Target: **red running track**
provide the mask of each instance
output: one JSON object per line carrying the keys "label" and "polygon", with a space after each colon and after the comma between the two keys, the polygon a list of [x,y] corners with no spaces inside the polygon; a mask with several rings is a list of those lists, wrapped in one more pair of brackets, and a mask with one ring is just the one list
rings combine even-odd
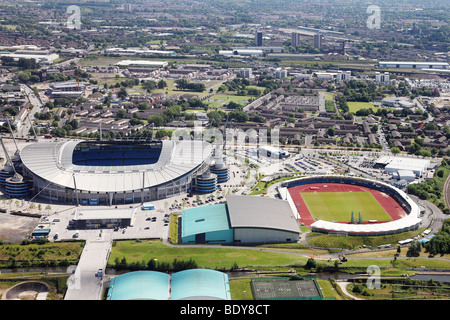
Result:
{"label": "red running track", "polygon": [[314,183],[290,188],[288,189],[292,199],[298,210],[300,217],[300,222],[301,222],[308,226],[315,222],[304,201],[300,194],[304,192],[370,192],[385,210],[393,220],[397,220],[407,215],[404,209],[390,196],[382,192],[362,186],[348,184],[334,183]]}

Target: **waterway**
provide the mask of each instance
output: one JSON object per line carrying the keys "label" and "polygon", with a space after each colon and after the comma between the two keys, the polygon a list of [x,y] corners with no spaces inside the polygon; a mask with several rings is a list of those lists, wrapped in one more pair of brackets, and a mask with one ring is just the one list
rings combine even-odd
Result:
{"label": "waterway", "polygon": [[[29,267],[27,268],[8,268],[0,269],[0,273],[25,273],[29,272],[42,273],[72,273],[67,269],[71,267],[48,267],[44,268],[34,267]],[[324,272],[320,273],[307,274],[313,276],[319,279],[328,280],[328,279],[345,280],[354,279],[361,276],[357,274],[351,274],[340,272],[336,272],[332,273],[328,272]],[[417,274],[409,278],[415,280],[428,281],[431,279],[434,281],[444,283],[450,283],[450,274],[434,274]],[[278,273],[265,272],[267,273],[257,272],[259,273],[248,271],[236,271],[232,272],[226,272],[231,279],[252,276],[272,276],[276,277]],[[112,268],[108,268],[105,274],[112,275],[119,275],[128,272],[124,270],[119,271]],[[284,276],[287,272],[283,272]]]}

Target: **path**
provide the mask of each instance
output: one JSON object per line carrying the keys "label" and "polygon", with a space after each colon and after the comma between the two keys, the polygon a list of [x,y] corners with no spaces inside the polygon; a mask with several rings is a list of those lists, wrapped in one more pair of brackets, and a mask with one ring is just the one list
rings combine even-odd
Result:
{"label": "path", "polygon": [[348,284],[350,284],[350,282],[337,281],[336,283],[337,283],[345,295],[346,295],[355,300],[365,300],[360,298],[354,296],[349,293],[348,294],[347,288],[346,290]]}

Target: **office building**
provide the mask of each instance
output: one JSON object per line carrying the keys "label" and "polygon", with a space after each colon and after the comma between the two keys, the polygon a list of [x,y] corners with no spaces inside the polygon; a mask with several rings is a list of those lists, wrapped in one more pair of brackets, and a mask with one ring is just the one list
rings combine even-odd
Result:
{"label": "office building", "polygon": [[322,50],[322,44],[323,36],[320,34],[315,34],[314,37],[314,47],[320,50],[321,48]]}
{"label": "office building", "polygon": [[297,32],[292,32],[291,37],[291,45],[297,47],[295,46],[299,46],[301,42],[301,34]]}
{"label": "office building", "polygon": [[255,35],[255,45],[258,46],[262,46],[263,44],[263,33],[261,31],[257,31]]}

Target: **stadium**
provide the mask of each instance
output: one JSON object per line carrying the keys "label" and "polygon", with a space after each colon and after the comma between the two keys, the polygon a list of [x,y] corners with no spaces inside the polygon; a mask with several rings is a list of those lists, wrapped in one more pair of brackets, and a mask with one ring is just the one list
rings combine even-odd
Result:
{"label": "stadium", "polygon": [[29,184],[32,196],[56,202],[84,205],[113,205],[129,203],[135,203],[158,200],[189,192],[195,187],[196,177],[210,170],[212,148],[209,143],[201,141],[178,141],[172,140],[150,141],[88,141],[73,141],[47,142],[35,143],[25,146],[20,153],[23,181]]}
{"label": "stadium", "polygon": [[332,234],[359,236],[373,236],[394,234],[418,229],[421,221],[419,206],[404,192],[388,184],[363,178],[355,177],[328,175],[302,178],[285,182],[281,186],[282,193],[297,209],[300,222],[311,227],[313,232],[320,232]]}

